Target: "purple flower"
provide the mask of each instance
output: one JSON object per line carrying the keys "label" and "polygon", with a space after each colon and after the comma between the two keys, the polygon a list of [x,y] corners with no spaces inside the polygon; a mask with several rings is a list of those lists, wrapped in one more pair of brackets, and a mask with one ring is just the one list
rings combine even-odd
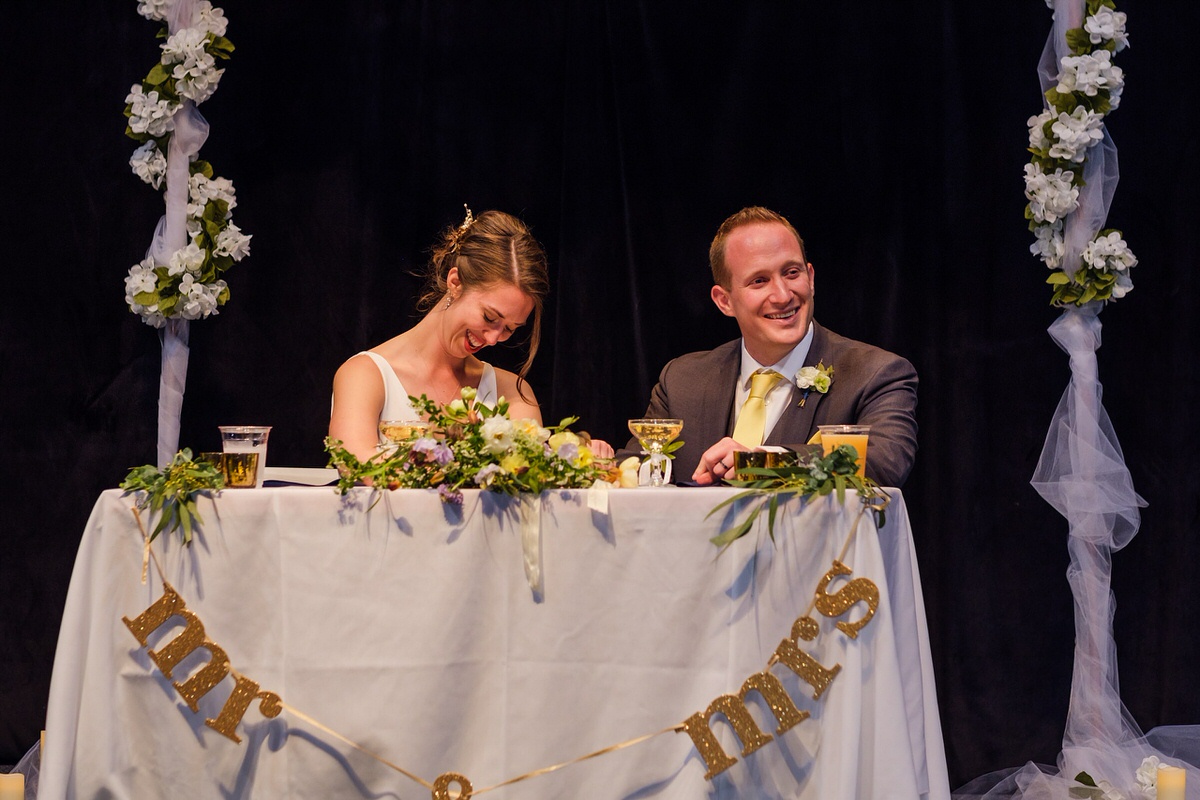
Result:
{"label": "purple flower", "polygon": [[438,493],[443,503],[462,505],[464,498],[461,491],[450,489],[447,484],[442,484],[438,486]]}
{"label": "purple flower", "polygon": [[569,462],[573,462],[579,457],[579,450],[578,445],[568,442],[558,447],[557,454],[560,458]]}
{"label": "purple flower", "polygon": [[415,440],[411,446],[410,451],[410,460],[428,462],[436,458],[436,450],[440,445],[435,439],[428,437],[422,437]]}
{"label": "purple flower", "polygon": [[438,443],[433,449],[431,454],[432,460],[441,465],[445,465],[453,460],[453,453],[449,447],[442,443]]}
{"label": "purple flower", "polygon": [[496,464],[488,464],[477,472],[474,477],[474,481],[477,485],[484,486],[489,485],[493,476],[504,471]]}

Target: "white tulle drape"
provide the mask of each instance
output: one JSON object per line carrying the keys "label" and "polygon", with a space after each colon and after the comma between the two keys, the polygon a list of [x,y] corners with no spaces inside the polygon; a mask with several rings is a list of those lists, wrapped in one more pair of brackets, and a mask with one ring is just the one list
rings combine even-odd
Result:
{"label": "white tulle drape", "polygon": [[[190,101],[185,101],[174,116],[174,130],[168,149],[164,216],[159,220],[148,254],[156,265],[166,265],[174,252],[186,246],[188,242],[186,222],[190,175],[189,164],[208,136],[209,126]],[[186,380],[189,353],[187,320],[175,318],[168,320],[160,332],[162,351],[158,416],[157,461],[160,468],[169,463],[178,449],[181,412]],[[195,23],[196,0],[176,0],[168,16],[168,28],[170,35]]]}
{"label": "white tulle drape", "polygon": [[[1100,302],[1066,309],[1049,328],[1053,340],[1069,355],[1071,381],[1054,415],[1032,483],[1041,496],[1066,518],[1068,524],[1069,580],[1074,600],[1076,637],[1070,704],[1057,768],[1032,764],[983,776],[953,794],[959,800],[972,798],[1042,800],[1082,796],[1075,776],[1084,771],[1103,787],[1105,800],[1153,798],[1137,781],[1137,770],[1147,756],[1158,756],[1163,762],[1191,768],[1200,750],[1200,727],[1159,728],[1145,737],[1121,701],[1112,624],[1116,601],[1110,587],[1112,554],[1128,544],[1138,531],[1142,498],[1136,493],[1112,424],[1103,406],[1096,353],[1101,343]],[[1106,131],[1103,141],[1088,151],[1078,209],[1067,217],[1064,232],[1066,247],[1064,270],[1071,275],[1081,266],[1080,251],[1104,225],[1118,178],[1116,148]],[[1039,67],[1043,91],[1057,84],[1060,58],[1067,55],[1066,31],[1084,24],[1084,0],[1054,0],[1055,21]],[[1192,772],[1187,798],[1200,798],[1200,773]]]}

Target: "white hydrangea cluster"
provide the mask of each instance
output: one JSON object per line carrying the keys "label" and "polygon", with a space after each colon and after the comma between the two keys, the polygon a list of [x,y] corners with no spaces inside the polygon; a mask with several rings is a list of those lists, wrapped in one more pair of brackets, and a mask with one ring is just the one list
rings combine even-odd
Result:
{"label": "white hydrangea cluster", "polygon": [[1065,243],[1063,237],[1063,223],[1060,219],[1050,224],[1038,226],[1035,230],[1036,241],[1030,246],[1031,253],[1041,258],[1050,270],[1060,270],[1065,252]]}
{"label": "white hydrangea cluster", "polygon": [[153,21],[165,21],[168,7],[176,0],[138,0],[137,13],[146,18]]}
{"label": "white hydrangea cluster", "polygon": [[1116,12],[1109,8],[1102,6],[1095,13],[1087,18],[1084,25],[1084,29],[1093,45],[1111,41],[1115,43],[1115,51],[1120,52],[1128,46],[1128,36],[1126,32],[1126,14],[1122,12]]}
{"label": "white hydrangea cluster", "polygon": [[1029,201],[1034,220],[1039,223],[1054,223],[1077,208],[1079,191],[1073,184],[1073,171],[1058,169],[1047,175],[1037,163],[1030,163],[1025,166],[1026,197]]}
{"label": "white hydrangea cluster", "polygon": [[222,9],[214,7],[209,0],[201,0],[198,6],[196,14],[196,27],[206,32],[219,37],[224,36],[227,30],[227,20]]}
{"label": "white hydrangea cluster", "polygon": [[1054,158],[1059,158],[1075,162],[1083,162],[1087,149],[1104,138],[1103,115],[1099,115],[1079,105],[1071,114],[1059,113],[1051,128],[1056,139],[1049,149],[1049,155]]}
{"label": "white hydrangea cluster", "polygon": [[180,96],[199,104],[208,99],[215,91],[224,70],[216,68],[215,59],[205,48],[209,40],[209,33],[199,27],[190,27],[181,30],[168,38],[167,42],[162,45],[162,63],[167,66],[174,65],[171,75],[175,78],[176,91]]}
{"label": "white hydrangea cluster", "polygon": [[180,301],[176,308],[180,317],[186,320],[197,320],[219,313],[218,297],[228,286],[224,280],[217,280],[210,284],[201,283],[190,274],[185,274],[179,287]]}
{"label": "white hydrangea cluster", "polygon": [[1096,96],[1101,88],[1109,91],[1111,108],[1117,109],[1123,84],[1123,71],[1112,63],[1111,58],[1112,54],[1106,50],[1099,51],[1078,56],[1067,56],[1061,59],[1061,70],[1058,77],[1057,91],[1064,94],[1078,91],[1090,97]]}
{"label": "white hydrangea cluster", "polygon": [[189,203],[187,209],[188,217],[200,217],[203,213],[205,207],[210,200],[218,199],[227,202],[229,211],[237,206],[235,189],[231,180],[219,177],[210,179],[201,174],[196,174],[191,176],[189,184]]}
{"label": "white hydrangea cluster", "polygon": [[145,323],[157,328],[163,327],[166,321],[164,316],[158,309],[158,303],[141,304],[136,301],[136,296],[149,292],[155,292],[157,284],[157,276],[154,270],[154,262],[148,257],[141,262],[131,267],[125,280],[125,300],[130,309],[141,317]]}
{"label": "white hydrangea cluster", "polygon": [[130,115],[128,121],[131,130],[136,134],[145,134],[156,138],[174,130],[174,115],[179,105],[160,97],[156,90],[145,92],[141,84],[134,84],[124,101],[130,106]]}
{"label": "white hydrangea cluster", "polygon": [[[125,279],[125,299],[131,310],[153,327],[163,328],[168,317],[195,320],[219,313],[220,304],[229,295],[226,281],[214,278],[232,261],[238,261],[249,255],[251,238],[230,221],[232,209],[237,205],[235,189],[230,180],[197,174],[190,177],[185,215],[190,242],[172,254],[164,265],[148,257],[130,268]],[[223,73],[209,49],[228,53],[233,45],[223,40],[228,24],[223,11],[208,0],[197,1],[191,26],[174,32],[161,47],[161,68],[166,70],[179,97],[200,104],[214,93]],[[139,140],[153,136],[136,149],[129,162],[134,174],[157,190],[164,185],[168,165],[167,142],[175,128],[174,115],[181,104],[163,99],[157,87],[165,76],[156,66],[145,83],[133,86],[127,99],[130,133]],[[138,0],[138,13],[151,20],[166,21],[176,0]],[[223,200],[227,209],[216,230],[202,219],[209,201]],[[217,233],[210,239],[205,230]]]}
{"label": "white hydrangea cluster", "polygon": [[135,150],[129,161],[132,171],[143,181],[156,189],[160,188],[166,175],[167,163],[166,159],[155,143],[151,139]]}
{"label": "white hydrangea cluster", "polygon": [[[1113,64],[1113,53],[1127,48],[1126,15],[1101,5],[1084,20],[1083,28],[1071,31],[1066,38],[1073,54],[1061,58],[1055,91],[1046,93],[1052,106],[1027,120],[1033,161],[1025,166],[1025,195],[1029,202],[1027,215],[1036,238],[1029,249],[1055,273],[1048,281],[1056,287],[1053,302],[1057,304],[1085,303],[1093,299],[1121,299],[1132,287],[1128,269],[1138,262],[1118,232],[1100,232],[1080,253],[1086,272],[1080,271],[1078,264],[1066,264],[1065,218],[1079,207],[1079,189],[1074,185],[1083,171],[1089,150],[1104,139],[1104,116],[1119,106],[1124,84],[1123,70]],[[1096,272],[1110,277],[1098,280]],[[1047,6],[1054,8],[1054,0],[1047,0]]]}
{"label": "white hydrangea cluster", "polygon": [[1053,141],[1045,133],[1045,123],[1057,118],[1052,110],[1046,109],[1041,114],[1028,118],[1027,123],[1029,130],[1029,147],[1040,151],[1048,150]]}
{"label": "white hydrangea cluster", "polygon": [[236,225],[231,222],[217,236],[213,252],[216,256],[229,256],[236,262],[249,255],[250,250],[249,246],[252,236],[244,234]]}

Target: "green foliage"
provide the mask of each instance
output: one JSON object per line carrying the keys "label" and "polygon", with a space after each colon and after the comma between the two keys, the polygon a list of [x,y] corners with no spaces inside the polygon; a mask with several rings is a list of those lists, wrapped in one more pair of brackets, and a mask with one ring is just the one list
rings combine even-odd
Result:
{"label": "green foliage", "polygon": [[164,531],[182,530],[183,543],[190,545],[193,533],[203,522],[196,505],[196,499],[201,496],[210,497],[213,490],[220,490],[225,486],[222,472],[212,463],[193,461],[191,449],[185,448],[178,452],[169,465],[161,470],[150,464],[133,468],[120,485],[126,494],[139,491],[138,507],[144,510],[149,509],[151,518],[157,513],[160,519],[150,534],[151,541]]}
{"label": "green foliage", "polygon": [[[749,468],[738,471],[739,479],[726,481],[729,485],[746,489],[712,508],[708,516],[740,500],[751,499],[757,500],[742,520],[710,540],[723,549],[749,532],[763,511],[768,511],[768,533],[774,540],[774,527],[780,503],[794,497],[808,498],[836,493],[839,502],[844,502],[847,490],[853,490],[875,514],[878,526],[885,524],[884,504],[876,503],[886,497],[874,480],[857,475],[857,451],[853,446],[843,443],[826,456],[814,458],[806,464],[793,467],[773,468]],[[751,477],[743,480],[743,474]]]}
{"label": "green foliage", "polygon": [[363,461],[344,448],[342,442],[328,437],[324,443],[330,457],[329,466],[339,469],[338,491],[344,494],[360,482],[379,488],[438,488],[444,502],[462,502],[462,488],[480,488],[508,494],[536,493],[553,488],[588,488],[598,480],[613,480],[611,466],[596,461],[588,445],[587,433],[575,434],[568,429],[578,418],[566,417],[557,425],[546,429],[531,420],[509,420],[508,403],[502,399],[493,407],[476,401],[475,389],[463,388],[461,399],[442,406],[424,396],[409,398],[415,410],[432,425],[430,431],[385,449]]}

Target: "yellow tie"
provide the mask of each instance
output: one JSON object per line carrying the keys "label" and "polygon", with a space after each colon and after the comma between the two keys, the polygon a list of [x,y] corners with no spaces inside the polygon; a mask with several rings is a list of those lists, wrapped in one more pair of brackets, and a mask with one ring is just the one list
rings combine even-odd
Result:
{"label": "yellow tie", "polygon": [[743,405],[737,420],[732,438],[737,442],[747,447],[759,447],[763,442],[766,418],[765,397],[782,376],[776,371],[757,371],[751,377],[751,386],[749,396]]}

